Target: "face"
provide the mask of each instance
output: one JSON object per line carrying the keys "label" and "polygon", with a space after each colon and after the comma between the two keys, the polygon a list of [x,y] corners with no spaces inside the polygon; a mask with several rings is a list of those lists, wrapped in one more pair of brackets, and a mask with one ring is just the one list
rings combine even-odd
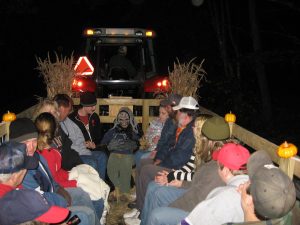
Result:
{"label": "face", "polygon": [[59,119],[60,121],[64,121],[70,113],[72,111],[72,107],[71,103],[68,107],[60,106],[59,109]]}
{"label": "face", "polygon": [[168,119],[169,115],[165,107],[160,107],[159,110],[159,116],[160,122],[164,123],[167,119]]}
{"label": "face", "polygon": [[127,128],[129,124],[130,121],[128,120],[130,119],[128,113],[124,112],[120,112],[118,116],[118,121],[119,123],[122,128]]}
{"label": "face", "polygon": [[26,151],[27,149],[27,155],[29,156],[33,156],[33,155],[37,148],[37,138],[34,138],[27,140],[23,142],[22,143],[26,144],[27,148]]}
{"label": "face", "polygon": [[167,105],[164,107],[169,115],[170,114],[174,111],[173,110],[171,105]]}
{"label": "face", "polygon": [[221,179],[226,183],[227,183],[227,176],[228,168],[224,167],[223,166],[222,170],[220,166],[218,162],[218,173]]}
{"label": "face", "polygon": [[186,126],[187,122],[186,123],[187,119],[187,114],[179,111],[177,113],[177,119],[179,126]]}
{"label": "face", "polygon": [[93,114],[94,113],[96,109],[96,105],[94,106],[86,106],[82,108],[86,114]]}

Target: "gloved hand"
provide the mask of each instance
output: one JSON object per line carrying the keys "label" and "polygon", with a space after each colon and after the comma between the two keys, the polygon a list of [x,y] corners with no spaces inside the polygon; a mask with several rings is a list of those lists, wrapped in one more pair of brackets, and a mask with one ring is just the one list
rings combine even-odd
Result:
{"label": "gloved hand", "polygon": [[67,202],[68,206],[71,206],[72,204],[72,199],[70,195],[63,187],[59,187],[56,192],[58,194],[62,196]]}

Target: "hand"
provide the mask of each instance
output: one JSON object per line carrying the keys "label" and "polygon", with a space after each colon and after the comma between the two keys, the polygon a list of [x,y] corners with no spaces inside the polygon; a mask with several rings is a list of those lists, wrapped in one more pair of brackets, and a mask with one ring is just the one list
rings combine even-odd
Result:
{"label": "hand", "polygon": [[256,219],[255,213],[254,206],[252,198],[252,196],[247,193],[247,189],[248,189],[250,185],[250,181],[249,181],[245,183],[238,186],[237,190],[241,195],[241,204],[244,214],[244,219],[246,222],[249,221],[256,221],[257,217]]}
{"label": "hand", "polygon": [[157,159],[156,159],[153,164],[156,165],[160,164],[161,162],[161,160]]}
{"label": "hand", "polygon": [[156,178],[154,180],[157,184],[162,185],[166,185],[168,182],[167,176],[165,176],[161,175],[163,176],[159,175],[154,177]]}
{"label": "hand", "polygon": [[168,182],[168,177],[167,179],[168,172],[164,170],[159,172],[158,171],[157,176],[156,174],[154,181],[155,179],[155,182],[161,185],[166,185]]}
{"label": "hand", "polygon": [[85,143],[87,148],[91,149],[95,149],[96,147],[95,143],[91,141],[86,141]]}
{"label": "hand", "polygon": [[155,136],[152,140],[153,143],[157,144],[160,138],[160,136]]}
{"label": "hand", "polygon": [[168,186],[181,187],[183,182],[184,181],[178,180],[174,179],[176,180],[172,180],[169,184],[168,182]]}
{"label": "hand", "polygon": [[157,151],[155,150],[150,153],[149,158],[154,159],[156,155]]}
{"label": "hand", "polygon": [[63,187],[59,187],[57,191],[55,192],[60,195],[67,201],[68,207],[72,205],[72,200],[70,195]]}

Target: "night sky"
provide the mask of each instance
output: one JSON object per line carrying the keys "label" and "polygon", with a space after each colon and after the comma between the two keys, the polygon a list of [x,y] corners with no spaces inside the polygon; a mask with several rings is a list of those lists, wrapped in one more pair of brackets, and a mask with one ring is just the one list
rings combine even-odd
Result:
{"label": "night sky", "polygon": [[[297,95],[299,82],[300,68],[300,37],[299,33],[300,13],[300,4],[295,0],[257,0],[255,11],[261,45],[259,50],[254,51],[249,14],[249,1],[229,0],[205,0],[201,6],[194,6],[190,0],[162,0],[158,1],[140,0],[76,0],[54,1],[22,0],[9,1],[2,0],[0,10],[1,94],[2,103],[0,109],[1,115],[8,110],[18,113],[25,107],[29,107],[35,103],[36,96],[46,96],[45,87],[42,79],[35,69],[37,65],[35,57],[45,58],[48,52],[53,55],[54,51],[64,56],[68,56],[73,52],[76,57],[81,56],[83,43],[82,32],[87,27],[137,27],[153,29],[157,34],[155,44],[159,65],[159,72],[166,74],[177,58],[182,62],[186,62],[197,56],[195,63],[205,59],[204,68],[207,73],[207,81],[200,90],[200,104],[222,115],[232,110],[237,114],[237,123],[263,136],[277,144],[287,140],[300,146],[300,132],[299,128],[300,116],[297,110],[299,103]],[[254,62],[258,57],[263,64],[266,75],[272,109],[272,119],[266,124],[262,116],[262,106]],[[227,49],[229,63],[234,65],[240,64],[240,76],[225,76],[219,40],[214,24],[215,18],[225,16],[222,26],[226,35],[224,44]]]}

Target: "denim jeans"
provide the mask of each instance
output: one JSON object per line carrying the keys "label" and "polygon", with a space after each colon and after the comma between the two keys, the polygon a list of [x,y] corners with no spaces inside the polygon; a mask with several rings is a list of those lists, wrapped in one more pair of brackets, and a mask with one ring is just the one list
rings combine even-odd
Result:
{"label": "denim jeans", "polygon": [[[103,208],[102,206],[102,211],[100,211],[101,209],[100,207],[97,209],[95,208],[93,203],[90,198],[89,194],[84,191],[80,188],[66,188],[66,190],[70,195],[72,199],[72,206],[84,206],[93,210],[95,219],[94,225],[100,225],[100,220],[98,216],[98,215],[102,215]],[[96,204],[96,206],[98,205],[100,206],[100,204]]]}
{"label": "denim jeans", "polygon": [[149,224],[149,221],[151,213],[154,209],[161,207],[167,206],[174,201],[183,195],[186,191],[186,189],[179,188],[170,186],[162,186],[153,181],[148,184],[147,191],[143,208],[141,218],[141,225],[145,225]]}
{"label": "denim jeans", "polygon": [[135,165],[138,166],[139,166],[140,162],[141,159],[146,158],[151,154],[151,152],[142,150],[137,150],[139,151],[135,152],[134,157]]}
{"label": "denim jeans", "polygon": [[84,163],[89,165],[93,167],[99,174],[100,178],[105,181],[105,177],[107,164],[108,157],[107,156],[104,152],[98,151],[91,151],[92,155],[80,155],[80,156]]}
{"label": "denim jeans", "polygon": [[181,221],[189,215],[189,212],[184,211],[180,209],[169,207],[160,207],[153,210],[150,215],[149,218],[147,225],[175,225],[180,224]]}
{"label": "denim jeans", "polygon": [[94,210],[91,209],[91,208],[84,206],[71,206],[67,208],[69,209],[71,213],[69,217],[70,218],[75,215],[77,215],[80,219],[81,220],[80,225],[92,225],[96,224],[96,220]]}

